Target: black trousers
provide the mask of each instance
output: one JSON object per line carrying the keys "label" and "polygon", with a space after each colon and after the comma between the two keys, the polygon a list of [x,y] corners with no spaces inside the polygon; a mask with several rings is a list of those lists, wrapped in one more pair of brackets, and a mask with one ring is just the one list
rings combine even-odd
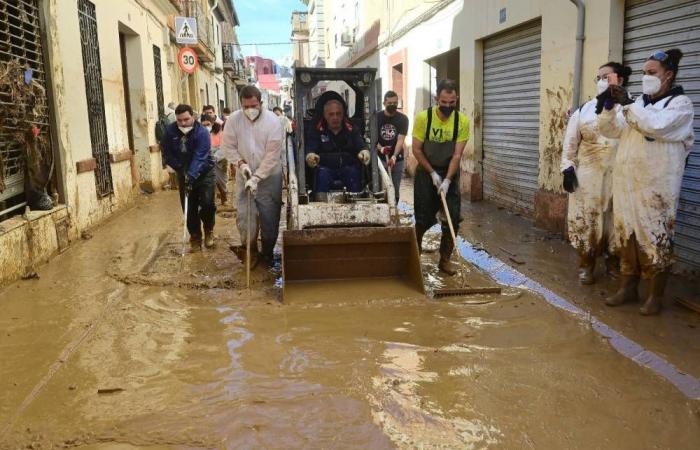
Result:
{"label": "black trousers", "polygon": [[[187,227],[191,237],[197,239],[202,237],[202,225],[205,231],[210,231],[214,229],[216,208],[215,203],[215,195],[216,177],[213,169],[207,173],[202,175],[193,183],[192,190],[188,198],[188,206]],[[178,180],[181,205],[184,212],[185,188],[185,181],[184,172],[178,172]]]}

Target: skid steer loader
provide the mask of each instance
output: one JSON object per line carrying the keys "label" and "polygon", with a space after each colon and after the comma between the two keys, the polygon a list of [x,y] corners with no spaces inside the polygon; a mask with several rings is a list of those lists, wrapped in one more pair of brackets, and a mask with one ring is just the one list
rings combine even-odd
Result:
{"label": "skid steer loader", "polygon": [[[378,159],[376,122],[372,119],[376,110],[375,69],[338,69],[296,68],[293,86],[296,130],[292,144],[287,147],[288,188],[286,228],[282,235],[283,294],[285,302],[293,302],[310,298],[336,298],[340,295],[363,298],[425,294],[418,249],[413,226],[400,225],[393,184],[390,177]],[[322,106],[315,104],[325,91],[334,91],[342,96],[349,105],[347,112],[353,126],[360,129],[370,149],[371,163],[364,170],[362,192],[333,191],[327,192],[315,192],[315,171],[305,165],[305,143],[316,124],[322,117]]]}

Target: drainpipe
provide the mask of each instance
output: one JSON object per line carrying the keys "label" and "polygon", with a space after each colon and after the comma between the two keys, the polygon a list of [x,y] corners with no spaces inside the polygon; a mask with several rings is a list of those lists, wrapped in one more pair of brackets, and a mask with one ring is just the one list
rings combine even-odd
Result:
{"label": "drainpipe", "polygon": [[585,38],[584,30],[585,24],[585,7],[584,0],[569,0],[577,6],[577,20],[576,41],[575,64],[574,71],[573,100],[572,111],[578,108],[580,103],[582,70],[583,49],[583,45]]}

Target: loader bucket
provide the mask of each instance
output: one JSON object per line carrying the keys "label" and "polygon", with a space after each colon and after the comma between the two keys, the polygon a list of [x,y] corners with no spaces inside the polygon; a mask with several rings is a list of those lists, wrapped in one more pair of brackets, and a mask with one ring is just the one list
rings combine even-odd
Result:
{"label": "loader bucket", "polygon": [[344,228],[324,228],[284,231],[282,256],[284,283],[283,294],[285,302],[316,301],[338,301],[392,298],[425,294],[415,233],[413,227],[350,227]]}

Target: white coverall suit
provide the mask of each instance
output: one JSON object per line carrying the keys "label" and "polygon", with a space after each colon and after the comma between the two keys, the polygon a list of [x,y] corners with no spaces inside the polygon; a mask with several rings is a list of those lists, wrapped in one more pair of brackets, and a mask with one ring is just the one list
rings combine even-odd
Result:
{"label": "white coverall suit", "polygon": [[[254,199],[251,203],[251,223],[252,249],[257,252],[257,235],[260,227],[262,246],[262,256],[271,260],[278,235],[282,201],[282,167],[281,163],[282,133],[280,121],[275,114],[267,110],[262,110],[256,121],[250,121],[241,109],[233,113],[226,122],[221,148],[227,160],[236,165],[242,160],[248,164],[254,176],[260,179]],[[240,234],[242,245],[246,246],[248,233],[248,193],[245,188],[246,180],[242,170],[238,170],[236,174],[235,194],[237,203],[237,227]]]}
{"label": "white coverall suit", "polygon": [[595,109],[597,101],[593,99],[574,112],[569,121],[564,139],[561,166],[561,171],[574,166],[579,188],[569,196],[568,211],[568,233],[570,241],[581,257],[582,266],[587,263],[594,264],[596,256],[601,254],[612,237],[613,224],[612,209],[612,197],[613,167],[618,141],[604,137],[599,132]]}
{"label": "white coverall suit", "polygon": [[621,275],[650,279],[664,272],[672,263],[672,242],[683,174],[688,156],[694,141],[693,121],[694,111],[691,100],[686,95],[678,95],[672,98],[668,96],[645,106],[642,95],[633,103],[622,107],[618,105],[613,110],[605,110],[598,116],[598,124],[602,134],[610,138],[620,138],[613,174],[614,220],[614,232],[613,246],[621,250]]}

